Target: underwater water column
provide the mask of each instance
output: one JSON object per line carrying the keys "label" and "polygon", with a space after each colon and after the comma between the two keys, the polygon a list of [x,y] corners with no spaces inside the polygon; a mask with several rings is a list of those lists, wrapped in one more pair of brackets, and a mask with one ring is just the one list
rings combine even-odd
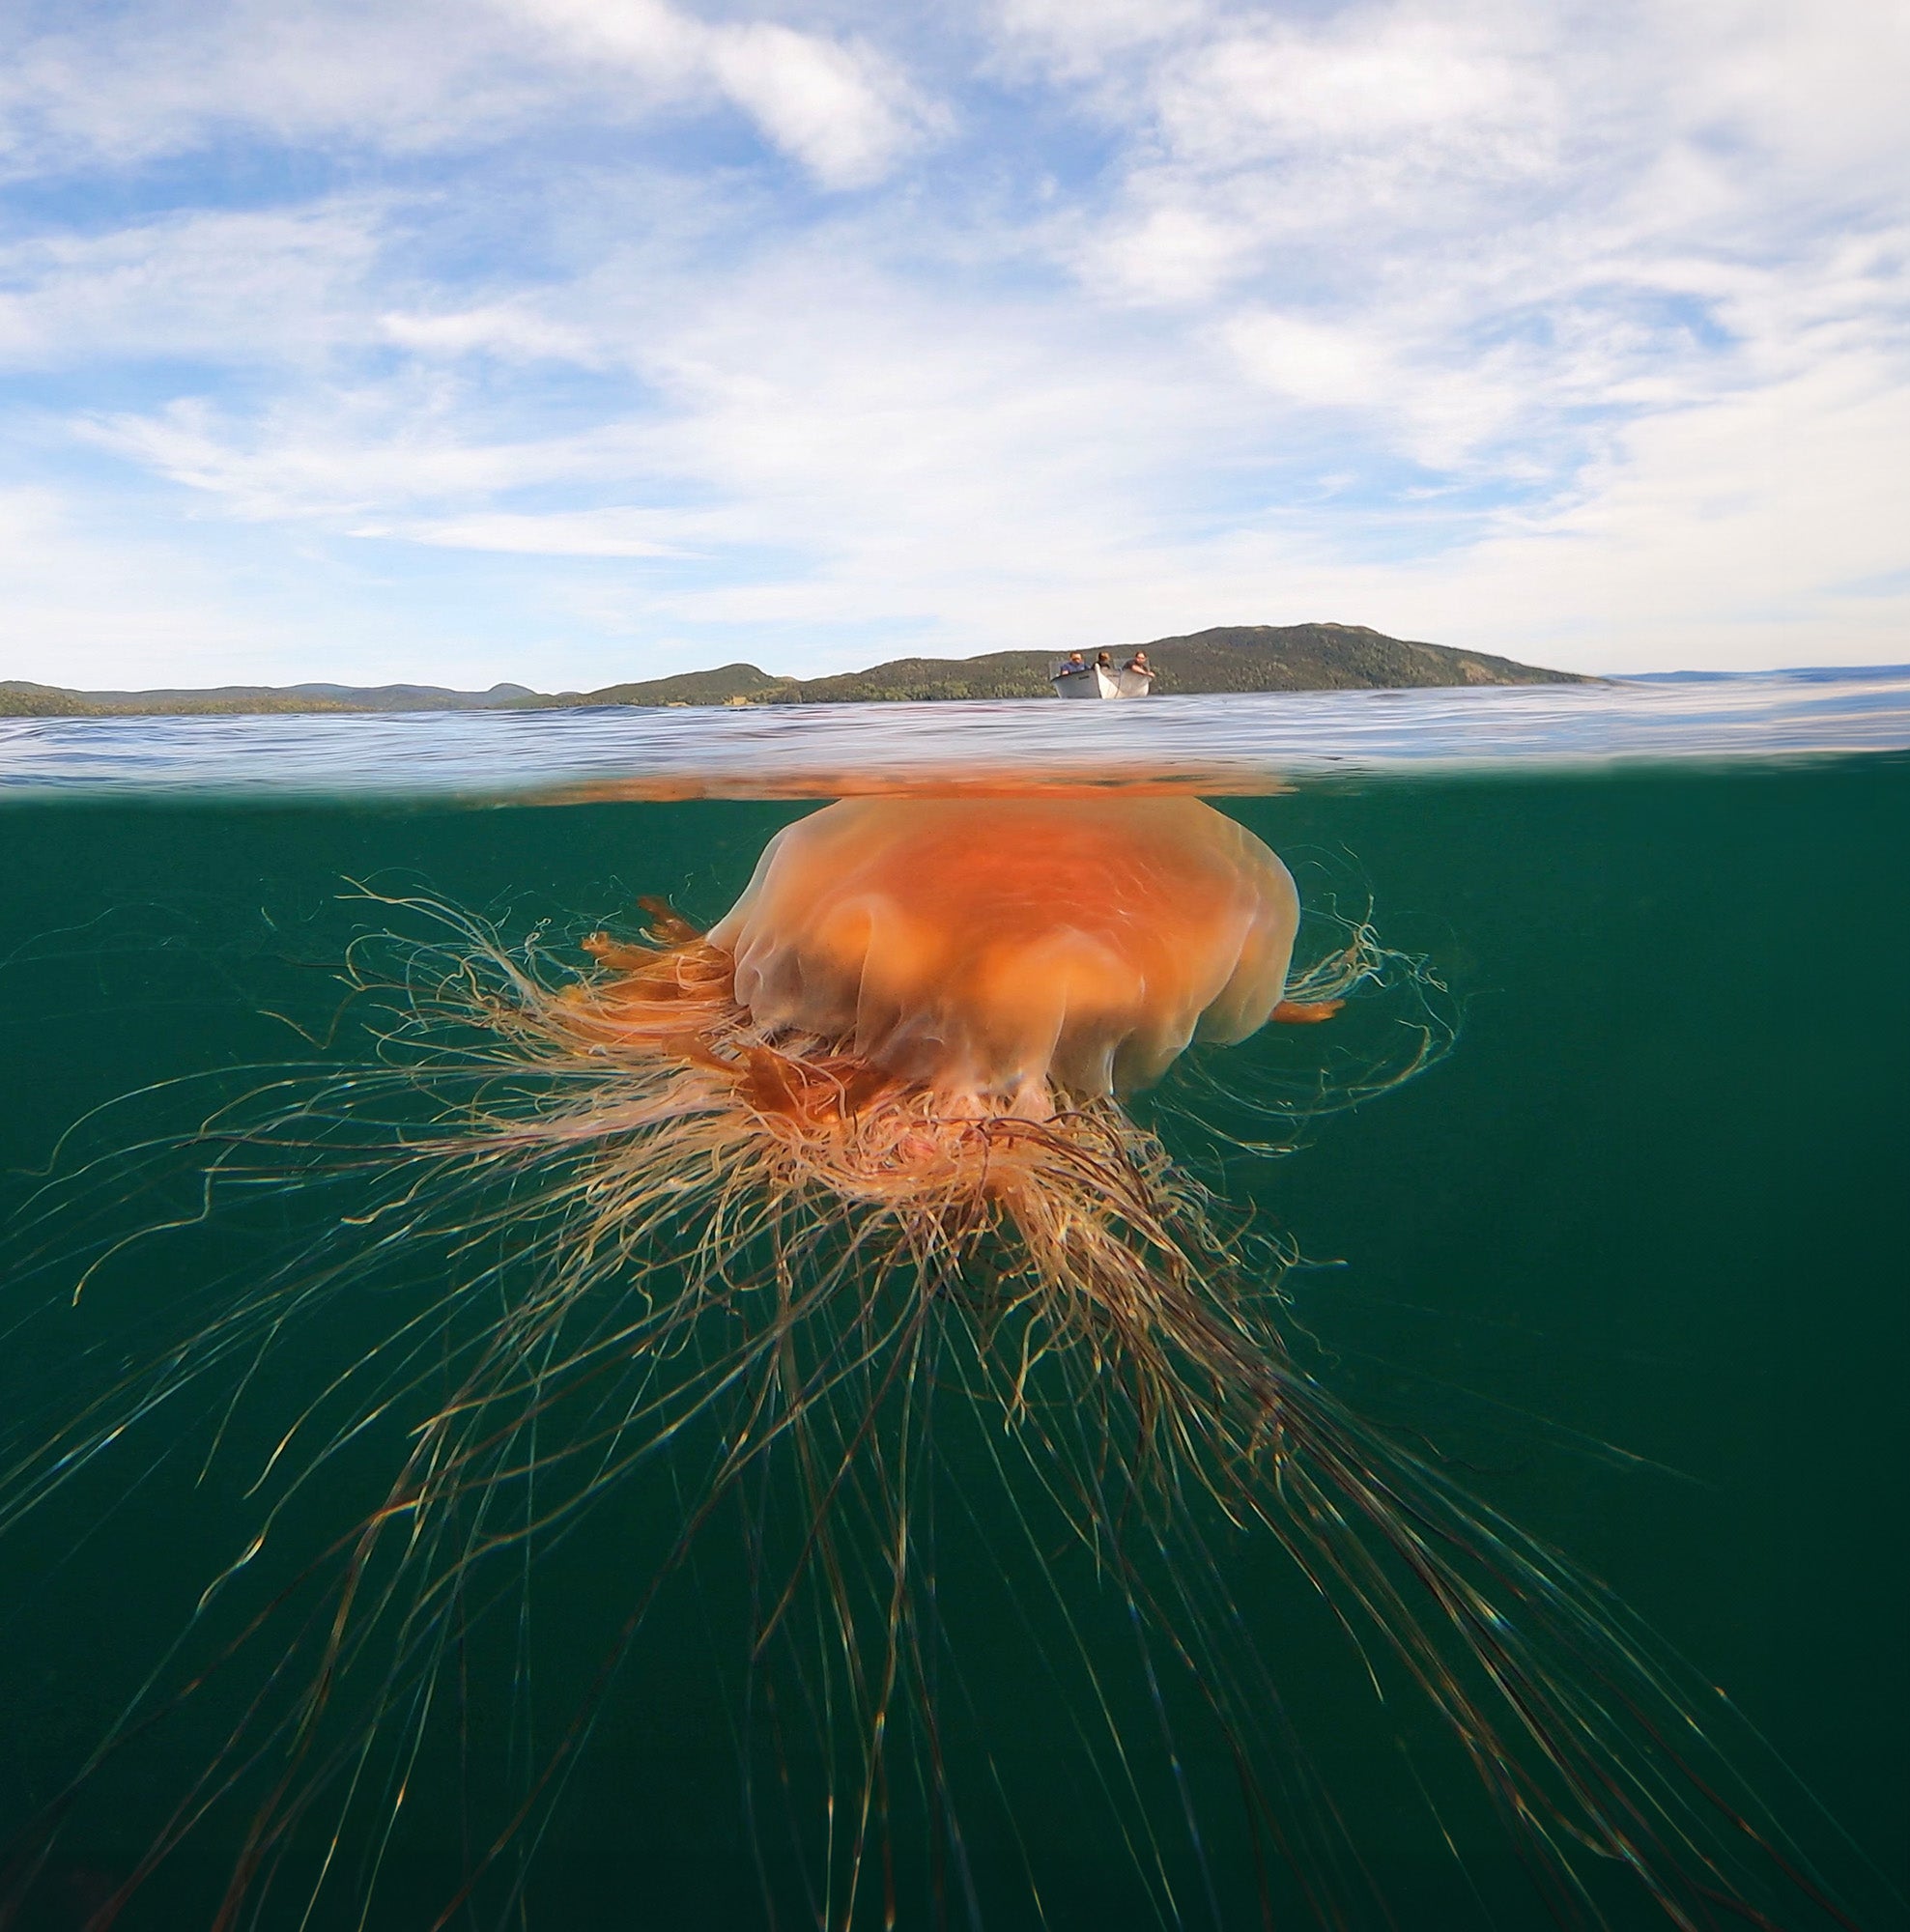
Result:
{"label": "underwater water column", "polygon": [[[1242,1227],[1123,1105],[1209,1025],[1225,1041],[1273,1016],[1343,1024],[1332,1004],[1384,991],[1384,956],[1360,930],[1290,980],[1297,906],[1286,868],[1236,823],[1185,801],[1047,802],[861,802],[803,820],[764,854],[755,884],[708,935],[659,910],[648,940],[594,941],[595,973],[566,978],[454,915],[437,946],[360,950],[361,990],[391,1002],[383,1064],[291,1071],[208,1117],[189,1142],[201,1202],[330,1192],[352,1210],[14,1472],[25,1508],[223,1370],[273,1357],[380,1265],[395,1271],[389,1332],[312,1388],[262,1463],[263,1528],[209,1592],[194,1622],[228,1621],[213,1653],[121,1724],[127,1746],[217,1675],[270,1668],[114,1897],[129,1903],[222,1804],[243,1823],[220,1910],[237,1923],[268,1897],[372,1896],[420,1771],[471,1754],[445,1711],[514,1608],[575,1557],[622,1488],[667,1468],[679,1518],[638,1566],[625,1613],[552,1725],[526,1722],[487,1801],[442,1918],[511,1899],[619,1672],[642,1653],[657,1605],[727,1530],[739,1556],[747,1661],[730,1708],[761,1889],[830,1923],[880,1922],[909,1895],[950,1914],[984,1906],[972,1818],[1002,1807],[998,1767],[964,1705],[961,1588],[937,1552],[980,1540],[1064,1569],[1077,1550],[1139,1639],[1124,1668],[1086,1639],[1077,1606],[1012,1605],[1052,1683],[1074,1687],[1074,1742],[1150,1910],[1166,1923],[1226,1914],[1242,1882],[1264,1904],[1358,1923],[1382,1889],[1282,1698],[1284,1632],[1234,1593],[1235,1542],[1277,1548],[1377,1685],[1432,1712],[1528,1862],[1532,1890],[1553,1916],[1606,1920],[1613,1874],[1677,1921],[1738,1922],[1787,1878],[1785,1847],[1705,1739],[1677,1668],[1603,1591],[1465,1494],[1442,1469],[1354,1420],[1287,1349],[1278,1245]],[[326,1472],[389,1455],[382,1497],[256,1590]],[[859,820],[872,858],[803,870]],[[949,1521],[989,1484],[1004,1502],[995,1523]],[[1226,1794],[1193,1762],[1193,1740],[1232,1766]],[[79,1183],[124,1186],[113,1161]],[[1426,1064],[1424,1026],[1398,1071]],[[1297,1114],[1333,1103],[1322,1081]]]}

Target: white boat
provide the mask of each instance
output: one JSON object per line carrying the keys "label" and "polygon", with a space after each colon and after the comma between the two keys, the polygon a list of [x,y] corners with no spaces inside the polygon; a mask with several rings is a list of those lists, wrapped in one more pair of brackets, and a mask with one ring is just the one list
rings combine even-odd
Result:
{"label": "white boat", "polygon": [[1151,690],[1152,672],[1125,668],[1116,670],[1089,665],[1080,670],[1057,671],[1051,681],[1057,696],[1069,699],[1108,699],[1145,697]]}

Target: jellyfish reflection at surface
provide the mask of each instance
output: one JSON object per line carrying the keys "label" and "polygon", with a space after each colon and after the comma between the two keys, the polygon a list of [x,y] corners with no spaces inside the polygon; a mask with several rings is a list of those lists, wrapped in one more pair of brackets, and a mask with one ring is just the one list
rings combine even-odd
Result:
{"label": "jellyfish reflection at surface", "polygon": [[[527,1559],[560,1544],[617,1488],[667,1466],[683,1505],[572,1712],[536,1739],[420,1925],[520,1923],[527,1861],[597,1720],[611,1673],[641,1647],[658,1595],[734,1510],[748,1559],[748,1667],[736,1705],[744,1811],[767,1924],[994,1923],[969,1819],[1010,1798],[965,1697],[939,1552],[958,1503],[966,1549],[995,1533],[1051,1556],[1057,1529],[1139,1635],[1137,1705],[1085,1642],[1054,1673],[1084,1691],[1071,1729],[1130,1858],[1126,1923],[1414,1923],[1411,1900],[1392,1904],[1281,1705],[1279,1627],[1261,1629],[1226,1578],[1230,1541],[1275,1545],[1313,1587],[1376,1689],[1411,1688],[1470,1767],[1525,1864],[1533,1917],[1600,1926],[1648,1899],[1678,1926],[1845,1923],[1697,1727],[1677,1667],[1600,1589],[1338,1406],[1282,1345],[1278,1245],[1246,1230],[1123,1106],[1195,1042],[1240,1043],[1269,1022],[1324,1022],[1384,971],[1365,929],[1296,978],[1297,890],[1280,859],[1239,824],[1186,798],[846,801],[779,833],[737,905],[705,935],[653,900],[648,943],[588,939],[596,972],[566,980],[452,915],[453,943],[407,954],[383,1065],[279,1080],[214,1116],[191,1143],[206,1208],[272,1179],[354,1192],[341,1225],[10,1465],[1,1522],[13,1523],[203,1382],[231,1414],[253,1370],[385,1257],[405,1256],[413,1285],[383,1337],[286,1416],[253,1484],[256,1531],[176,1650],[13,1861],[20,1899],[95,1781],[215,1681],[265,1658],[93,1927],[136,1909],[169,1859],[222,1818],[239,1839],[210,1918],[218,1927],[364,1922],[403,1802],[463,1721],[470,1646],[529,1588]],[[397,1446],[377,1502],[250,1600],[246,1574],[325,1472],[387,1434]],[[107,1163],[53,1190],[69,1213],[124,1171]],[[1229,1789],[1187,1775],[1189,1747],[1218,1743]],[[215,1636],[190,1641],[230,1592],[238,1605]],[[1374,1092],[1434,1050],[1428,1030]],[[1042,1847],[1020,1848],[1039,1903]]]}

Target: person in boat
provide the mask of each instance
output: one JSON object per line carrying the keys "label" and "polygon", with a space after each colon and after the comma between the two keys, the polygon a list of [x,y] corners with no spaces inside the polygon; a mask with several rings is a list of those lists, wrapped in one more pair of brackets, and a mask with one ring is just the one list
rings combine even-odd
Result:
{"label": "person in boat", "polygon": [[1152,677],[1153,671],[1144,649],[1137,648],[1122,668],[1126,671],[1133,672],[1143,676]]}
{"label": "person in boat", "polygon": [[1096,668],[1112,672],[1114,668],[1110,653],[1103,649],[1098,653],[1096,661]]}
{"label": "person in boat", "polygon": [[1056,676],[1063,677],[1085,674],[1089,668],[1081,652],[1077,650],[1070,653],[1060,667]]}

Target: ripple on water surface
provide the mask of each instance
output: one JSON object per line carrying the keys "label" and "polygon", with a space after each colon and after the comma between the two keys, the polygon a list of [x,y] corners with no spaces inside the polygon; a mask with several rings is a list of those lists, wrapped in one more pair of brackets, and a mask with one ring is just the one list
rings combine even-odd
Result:
{"label": "ripple on water surface", "polygon": [[1297,783],[1439,770],[1697,760],[1777,760],[1910,749],[1910,667],[1855,671],[1799,671],[1561,686],[1320,692],[1170,697],[1095,707],[1041,700],[757,707],[0,720],[0,796],[98,793],[366,795],[496,799],[830,797],[870,791],[1025,788],[1031,783],[1159,786],[1220,795],[1273,791]]}

